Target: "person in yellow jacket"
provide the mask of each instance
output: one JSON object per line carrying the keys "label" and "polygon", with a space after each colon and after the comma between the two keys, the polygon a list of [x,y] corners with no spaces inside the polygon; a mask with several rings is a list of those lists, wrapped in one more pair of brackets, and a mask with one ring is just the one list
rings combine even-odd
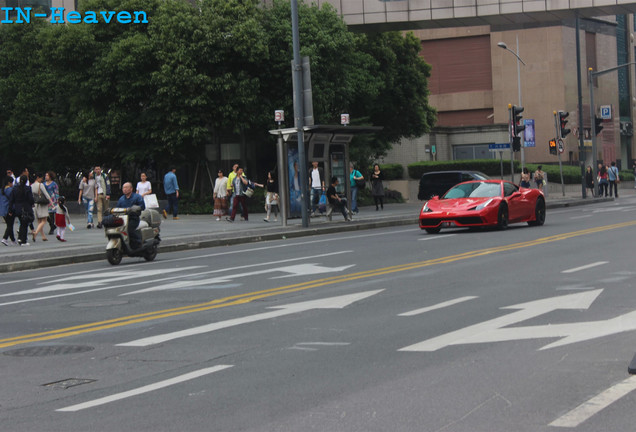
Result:
{"label": "person in yellow jacket", "polygon": [[232,168],[232,172],[229,173],[227,183],[227,195],[229,202],[229,213],[230,215],[233,207],[233,196],[234,198],[233,189],[233,182],[237,174],[238,169],[239,165],[238,164],[234,164]]}

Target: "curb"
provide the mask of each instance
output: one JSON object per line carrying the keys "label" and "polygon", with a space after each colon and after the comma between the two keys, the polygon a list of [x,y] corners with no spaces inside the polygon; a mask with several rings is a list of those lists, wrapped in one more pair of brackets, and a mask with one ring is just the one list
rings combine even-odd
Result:
{"label": "curb", "polygon": [[[366,221],[358,221],[351,223],[340,222],[325,224],[325,226],[303,229],[296,226],[286,228],[282,227],[274,232],[264,233],[260,230],[245,231],[241,234],[231,233],[186,236],[164,239],[159,249],[159,253],[183,251],[187,250],[253,243],[264,241],[281,240],[326,234],[373,229],[395,226],[415,225],[419,224],[419,217],[387,217],[380,220]],[[71,250],[67,256],[61,256],[52,258],[34,259],[4,263],[0,263],[0,273],[4,273],[95,261],[106,260],[104,245],[92,247],[86,247],[85,251]],[[546,201],[547,209],[579,206],[614,201],[614,197],[587,199]]]}

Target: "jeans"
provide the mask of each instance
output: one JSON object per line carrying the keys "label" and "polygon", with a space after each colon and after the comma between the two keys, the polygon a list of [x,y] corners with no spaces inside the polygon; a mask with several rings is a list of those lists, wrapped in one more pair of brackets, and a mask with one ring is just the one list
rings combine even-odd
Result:
{"label": "jeans", "polygon": [[168,213],[171,209],[172,211],[173,217],[177,217],[178,211],[178,199],[175,192],[172,194],[167,194],[168,204],[166,210]]}
{"label": "jeans", "polygon": [[243,195],[235,195],[233,199],[233,206],[230,218],[233,221],[235,218],[237,210],[239,205],[241,205],[242,209],[242,214],[246,222],[248,219],[248,214],[246,202],[246,197]]}
{"label": "jeans", "polygon": [[84,204],[86,212],[87,212],[87,224],[92,224],[93,222],[93,214],[95,201],[93,199],[89,199],[85,197],[81,197]]}
{"label": "jeans", "polygon": [[312,202],[311,209],[311,213],[315,213],[319,203],[320,197],[322,193],[322,188],[312,188],[311,191],[311,204]]}
{"label": "jeans", "polygon": [[603,192],[604,192],[604,196],[608,197],[608,181],[603,179],[599,182],[599,197],[603,196]]}
{"label": "jeans", "polygon": [[614,196],[617,197],[618,197],[618,183],[614,180],[609,180],[609,192],[610,198],[612,195],[614,190]]}
{"label": "jeans", "polygon": [[4,217],[7,226],[5,232],[3,236],[3,239],[10,239],[11,241],[15,241],[14,231],[13,227],[15,218],[12,214],[11,216],[8,215]]}
{"label": "jeans", "polygon": [[358,188],[357,186],[353,186],[351,189],[351,196],[352,200],[351,207],[352,212],[358,212],[357,202]]}

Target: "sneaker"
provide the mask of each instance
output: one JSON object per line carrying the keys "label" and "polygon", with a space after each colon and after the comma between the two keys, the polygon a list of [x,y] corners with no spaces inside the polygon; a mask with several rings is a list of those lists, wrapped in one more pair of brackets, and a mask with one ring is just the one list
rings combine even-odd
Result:
{"label": "sneaker", "polygon": [[217,216],[216,221],[220,221],[221,219],[222,218],[218,217]]}
{"label": "sneaker", "polygon": [[97,225],[97,226],[98,229],[102,229],[103,227],[102,223],[100,221]]}
{"label": "sneaker", "polygon": [[90,223],[88,224],[87,224],[86,228],[89,229],[93,228],[92,227]]}
{"label": "sneaker", "polygon": [[229,217],[227,217],[224,219],[228,222],[234,222],[234,220]]}
{"label": "sneaker", "polygon": [[8,246],[9,246],[9,244],[7,240],[8,239],[2,239],[1,242],[3,245]]}
{"label": "sneaker", "polygon": [[26,242],[27,243],[20,243],[21,246],[30,246],[30,243]]}
{"label": "sneaker", "polygon": [[173,220],[177,220],[181,219],[177,216],[173,217]]}
{"label": "sneaker", "polygon": [[315,215],[316,217],[315,212],[311,212],[310,217],[315,217]]}
{"label": "sneaker", "polygon": [[167,213],[165,209],[163,210],[162,211],[162,215],[164,219],[167,219]]}
{"label": "sneaker", "polygon": [[263,219],[265,222],[269,222],[269,219],[265,218]]}

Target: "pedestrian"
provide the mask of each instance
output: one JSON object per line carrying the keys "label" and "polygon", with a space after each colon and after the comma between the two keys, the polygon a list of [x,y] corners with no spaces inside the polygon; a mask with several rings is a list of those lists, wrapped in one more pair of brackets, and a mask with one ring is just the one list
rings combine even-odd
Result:
{"label": "pedestrian", "polygon": [[599,196],[608,197],[608,185],[609,185],[607,168],[604,164],[600,163],[599,164],[598,182],[599,186]]}
{"label": "pedestrian", "polygon": [[266,192],[266,198],[265,202],[266,212],[266,218],[264,218],[264,222],[269,222],[272,209],[274,212],[275,221],[277,221],[278,211],[279,198],[278,191],[278,186],[276,180],[275,180],[271,171],[267,172],[267,179],[265,184]]}
{"label": "pedestrian", "polygon": [[324,174],[323,169],[318,166],[319,165],[318,161],[312,161],[312,168],[309,172],[309,182],[311,201],[311,212],[310,216],[315,216],[321,194],[325,191],[325,187]]}
{"label": "pedestrian", "polygon": [[1,241],[5,246],[13,245],[17,245],[13,229],[15,216],[10,206],[10,196],[13,189],[14,180],[11,176],[7,176],[3,182],[2,188],[0,191],[0,216],[3,217],[6,224],[6,228]]}
{"label": "pedestrian", "polygon": [[228,177],[225,177],[223,171],[219,170],[217,174],[217,178],[215,181],[213,196],[214,202],[214,210],[213,215],[216,216],[216,221],[220,221],[222,216],[227,215],[228,203],[227,196],[228,198],[228,186],[227,188]]}
{"label": "pedestrian", "polygon": [[137,183],[136,188],[136,193],[143,197],[147,195],[152,194],[152,187],[150,182],[148,181],[146,173],[142,172],[140,175],[140,179],[141,181]]}
{"label": "pedestrian", "polygon": [[59,188],[56,182],[56,174],[52,171],[48,171],[45,175],[45,181],[44,185],[52,200],[52,205],[49,205],[48,210],[48,218],[49,230],[48,235],[53,235],[55,228],[55,206],[57,205],[57,201],[59,197]]}
{"label": "pedestrian", "polygon": [[347,204],[347,198],[341,198],[337,193],[336,188],[339,182],[338,178],[335,175],[331,180],[331,184],[326,193],[330,205],[335,209],[340,210],[346,222],[347,221],[351,221],[351,219],[348,215]]}
{"label": "pedestrian", "polygon": [[[251,181],[244,175],[243,168],[239,166],[233,184],[234,195],[232,211],[230,217],[225,219],[229,222],[234,222],[237,210],[237,206],[241,204],[242,210],[242,216],[245,221],[248,221],[248,210],[246,198],[252,195],[255,186],[264,187],[263,185]],[[249,190],[253,191],[250,194]]]}
{"label": "pedestrian", "polygon": [[614,192],[614,196],[618,199],[618,185],[620,182],[619,171],[616,166],[616,162],[612,161],[610,166],[608,170],[609,192],[610,198]]}
{"label": "pedestrian", "polygon": [[227,194],[229,205],[229,211],[230,215],[233,209],[233,204],[234,192],[233,185],[235,177],[236,177],[239,166],[239,164],[234,164],[231,171],[228,176],[227,185]]}
{"label": "pedestrian", "polygon": [[27,246],[31,245],[27,241],[27,232],[29,224],[32,224],[34,220],[34,215],[33,211],[34,199],[31,187],[27,187],[28,175],[21,175],[19,179],[19,184],[12,189],[9,200],[9,205],[13,212],[14,216],[20,220],[20,225],[18,235],[18,244],[22,246]]}
{"label": "pedestrian", "polygon": [[97,194],[95,198],[97,206],[97,218],[98,222],[97,227],[99,229],[103,228],[102,224],[104,211],[110,208],[111,183],[107,175],[102,172],[101,166],[94,166],[94,178],[97,188]]}
{"label": "pedestrian", "polygon": [[73,230],[71,223],[69,215],[68,210],[65,204],[65,197],[61,196],[58,198],[58,202],[55,208],[56,237],[60,242],[66,242],[65,235],[66,227],[68,226]]}
{"label": "pedestrian", "polygon": [[[370,178],[371,184],[371,188],[372,194],[376,208],[376,212],[381,208],[383,211],[384,189],[383,185],[384,175],[380,169],[380,165],[376,163],[373,167],[373,171]],[[380,208],[378,206],[379,203]]]}
{"label": "pedestrian", "polygon": [[526,188],[530,188],[530,175],[529,171],[527,167],[524,167],[521,174],[520,187]]}
{"label": "pedestrian", "polygon": [[591,166],[587,166],[586,171],[585,179],[586,181],[586,188],[590,189],[590,192],[593,198],[595,196],[595,192],[593,174]]}
{"label": "pedestrian", "polygon": [[[7,176],[12,178],[13,180],[14,185],[16,185],[16,177],[11,169],[7,169],[6,172]],[[634,167],[635,175],[636,173],[636,165],[635,163]]]}
{"label": "pedestrian", "polygon": [[90,229],[94,227],[93,218],[94,206],[96,197],[98,192],[96,181],[93,177],[93,172],[88,173],[84,173],[82,180],[80,181],[79,188],[78,204],[82,205],[83,202],[87,216],[87,224],[86,228]]}
{"label": "pedestrian", "polygon": [[32,236],[33,242],[35,242],[38,233],[41,233],[42,241],[48,241],[48,240],[44,233],[44,229],[48,216],[48,209],[52,202],[51,198],[43,184],[43,175],[39,173],[35,173],[35,180],[31,185],[32,192],[35,202],[34,211],[37,222],[37,228],[33,231]]}
{"label": "pedestrian", "polygon": [[172,166],[169,171],[165,174],[164,179],[164,191],[167,197],[168,201],[167,207],[163,211],[163,217],[167,219],[167,211],[171,209],[173,216],[173,220],[178,220],[178,210],[179,188],[176,175],[176,167]]}
{"label": "pedestrian", "polygon": [[545,179],[545,173],[542,169],[542,165],[539,165],[536,170],[534,174],[534,180],[537,187],[540,191],[543,191],[544,186],[546,182]]}
{"label": "pedestrian", "polygon": [[361,173],[357,170],[355,170],[353,163],[350,163],[350,175],[351,197],[352,201],[351,206],[351,211],[357,214],[359,212],[357,204],[357,198],[359,190],[364,187],[364,178]]}

